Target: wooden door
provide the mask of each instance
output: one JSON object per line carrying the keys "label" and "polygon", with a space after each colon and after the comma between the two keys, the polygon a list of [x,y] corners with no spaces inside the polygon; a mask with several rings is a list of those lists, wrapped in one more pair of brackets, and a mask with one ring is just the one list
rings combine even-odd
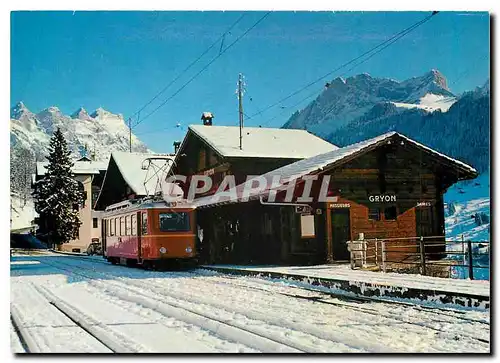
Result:
{"label": "wooden door", "polygon": [[334,260],[350,260],[349,252],[347,246],[347,241],[351,240],[350,225],[350,212],[349,208],[339,208],[337,209],[332,209],[330,214],[331,218],[332,246],[333,256]]}

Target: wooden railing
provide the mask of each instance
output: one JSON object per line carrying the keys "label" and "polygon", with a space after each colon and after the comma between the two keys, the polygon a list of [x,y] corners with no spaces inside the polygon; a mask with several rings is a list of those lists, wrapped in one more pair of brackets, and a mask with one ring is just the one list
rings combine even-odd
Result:
{"label": "wooden railing", "polygon": [[[462,236],[461,240],[446,240],[444,236],[422,236],[418,237],[390,238],[361,239],[347,242],[349,246],[351,269],[375,267],[384,272],[397,269],[398,266],[411,266],[418,267],[420,275],[429,275],[429,266],[452,267],[467,267],[469,279],[474,279],[474,268],[489,268],[490,262],[490,256],[486,266],[475,264],[475,257],[484,256],[489,256],[489,241],[477,241],[467,240]],[[456,259],[449,258],[453,256],[463,256],[462,263]],[[488,246],[487,253],[477,251]]]}

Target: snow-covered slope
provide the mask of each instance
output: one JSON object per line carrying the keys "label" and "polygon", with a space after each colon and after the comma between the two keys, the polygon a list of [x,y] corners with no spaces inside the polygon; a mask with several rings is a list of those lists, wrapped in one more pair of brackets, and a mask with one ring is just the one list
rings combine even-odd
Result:
{"label": "snow-covered slope", "polygon": [[[490,177],[489,173],[484,173],[472,181],[466,183],[462,182],[458,183],[450,188],[444,197],[445,203],[445,225],[446,237],[450,239],[461,239],[462,233],[465,240],[470,239],[474,241],[490,241],[490,222],[491,217],[490,212]],[[487,222],[483,220],[478,226],[476,215],[483,213],[488,217]]]}
{"label": "snow-covered slope", "polygon": [[442,112],[446,112],[457,100],[455,97],[439,95],[428,93],[420,99],[418,103],[411,103],[391,102],[397,107],[406,108],[408,109],[417,108],[432,112],[437,110],[441,110]]}
{"label": "snow-covered slope", "polygon": [[399,107],[410,108],[420,108],[425,111],[431,112],[437,109],[445,111],[455,102],[455,95],[448,89],[445,77],[438,71],[433,69],[422,76],[412,78],[399,82],[392,79],[372,77],[365,73],[344,79],[337,78],[327,85],[321,94],[305,108],[293,114],[283,127],[288,128],[306,129],[319,136],[325,136],[330,134],[338,128],[357,118],[361,117],[377,105],[385,103],[393,103]]}
{"label": "snow-covered slope", "polygon": [[[103,109],[99,108],[89,115],[85,109],[79,108],[70,116],[64,114],[56,107],[49,107],[36,114],[31,111],[20,101],[11,110],[11,147],[15,145],[21,146],[34,152],[38,160],[44,160],[52,133],[59,127],[65,136],[72,154],[76,157],[80,156],[80,151],[86,147],[90,155],[94,153],[96,160],[107,161],[112,151],[124,151],[129,149],[129,132],[122,115],[112,113]],[[150,152],[147,147],[132,133],[132,147],[134,152]]]}

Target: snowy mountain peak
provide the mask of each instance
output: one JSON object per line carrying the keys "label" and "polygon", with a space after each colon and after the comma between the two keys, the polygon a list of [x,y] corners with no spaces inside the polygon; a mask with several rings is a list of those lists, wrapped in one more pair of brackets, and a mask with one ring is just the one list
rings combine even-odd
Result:
{"label": "snowy mountain peak", "polygon": [[434,83],[445,90],[449,91],[449,89],[447,85],[447,81],[443,74],[436,69],[433,69],[425,75],[424,76],[425,78]]}
{"label": "snowy mountain peak", "polygon": [[[71,116],[63,114],[57,107],[50,107],[36,114],[29,112],[18,103],[11,112],[11,116],[18,116],[19,120],[11,117],[11,148],[18,147],[32,151],[36,156],[38,160],[45,160],[50,139],[54,131],[58,128],[63,132],[73,157],[80,158],[80,149],[86,145],[92,145],[92,149],[95,153],[96,160],[107,161],[112,151],[123,151],[129,149],[129,130],[122,117],[100,108],[94,111],[95,118],[89,116],[86,110],[82,107],[75,111]],[[132,133],[132,149],[137,152],[151,152],[136,136]]]}
{"label": "snowy mountain peak", "polygon": [[77,109],[70,117],[73,119],[91,120],[91,118],[87,112],[83,107],[81,107]]}
{"label": "snowy mountain peak", "polygon": [[32,114],[25,105],[22,101],[21,101],[11,108],[10,118],[13,119],[20,120],[23,115],[32,115]]}
{"label": "snowy mountain peak", "polygon": [[344,80],[340,77],[336,78],[326,86],[322,93],[306,107],[294,113],[283,127],[287,128],[306,129],[319,136],[326,136],[340,127],[364,115],[377,104],[390,102],[405,108],[412,108],[417,107],[428,112],[432,112],[437,109],[446,111],[456,98],[454,94],[449,91],[446,79],[438,70],[433,69],[422,75],[401,81],[388,78],[378,78],[366,73],[351,76]]}
{"label": "snowy mountain peak", "polygon": [[112,112],[108,111],[101,107],[98,107],[91,115],[90,113],[90,117],[99,120],[103,121],[104,119],[115,118],[122,120],[123,120],[123,115],[121,114],[113,114]]}
{"label": "snowy mountain peak", "polygon": [[60,109],[56,106],[52,106],[46,109],[46,110],[51,113],[61,113]]}

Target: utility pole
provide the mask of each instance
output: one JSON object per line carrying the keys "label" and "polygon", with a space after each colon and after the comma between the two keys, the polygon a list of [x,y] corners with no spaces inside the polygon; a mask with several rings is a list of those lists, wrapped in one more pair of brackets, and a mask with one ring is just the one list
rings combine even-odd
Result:
{"label": "utility pole", "polygon": [[242,148],[242,138],[243,118],[243,107],[242,102],[243,88],[242,90],[243,84],[243,77],[241,73],[239,74],[238,83],[238,90],[239,110],[239,116],[240,146],[240,151]]}
{"label": "utility pole", "polygon": [[130,116],[128,120],[129,134],[129,151],[131,154],[132,150],[132,134],[131,123],[131,119]]}

